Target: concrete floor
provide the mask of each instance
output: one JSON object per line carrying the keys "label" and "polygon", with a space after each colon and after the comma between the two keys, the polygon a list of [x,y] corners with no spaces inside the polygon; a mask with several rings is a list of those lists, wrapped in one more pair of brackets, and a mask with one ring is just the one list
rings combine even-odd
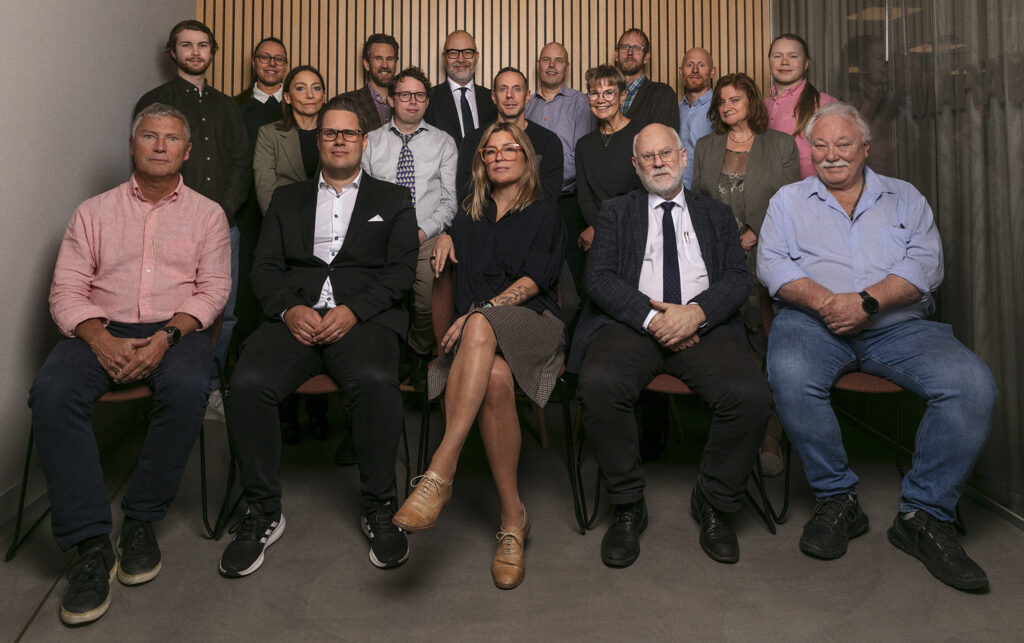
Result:
{"label": "concrete floor", "polygon": [[[894,515],[899,491],[899,477],[885,453],[870,445],[851,446],[852,461],[861,478],[860,501],[872,522],[870,532],[852,542],[847,556],[827,563],[806,557],[796,548],[802,526],[812,512],[813,500],[798,465],[795,469],[792,514],[773,536],[748,508],[735,517],[742,559],[733,566],[714,563],[699,550],[696,524],[688,514],[688,497],[695,478],[698,446],[673,435],[668,455],[647,467],[650,526],[643,536],[641,558],[630,569],[608,569],[599,560],[600,541],[609,520],[605,506],[595,530],[582,537],[575,530],[568,479],[562,460],[558,406],[548,405],[553,448],[544,450],[526,433],[521,466],[521,492],[534,524],[527,551],[527,578],[517,590],[501,592],[492,585],[489,569],[498,523],[496,497],[478,438],[472,438],[464,453],[453,499],[435,529],[410,536],[412,555],[403,567],[382,572],[369,564],[367,543],[359,528],[357,471],[338,468],[331,464],[335,439],[285,447],[283,477],[287,530],[256,574],[243,579],[223,579],[216,566],[226,541],[214,542],[201,536],[198,449],[194,452],[176,503],[156,530],[163,554],[163,572],[152,582],[139,587],[112,586],[112,607],[100,621],[75,629],[64,627],[57,618],[65,571],[74,554],[60,552],[50,537],[48,524],[41,525],[12,562],[0,565],[0,640],[52,641],[171,640],[236,640],[255,636],[263,640],[510,640],[919,641],[1021,641],[1024,622],[1024,532],[966,499],[961,504],[969,534],[961,542],[988,573],[993,590],[985,595],[964,594],[935,581],[920,563],[889,545],[884,534]],[[228,455],[222,424],[207,422],[212,497],[220,494]],[[125,481],[131,457],[122,456],[108,468],[112,493]],[[416,444],[418,412],[408,412],[411,443]],[[13,526],[6,524],[0,533],[5,548]],[[856,431],[847,431],[848,443],[864,443]],[[780,494],[781,480],[773,480],[771,490]],[[115,511],[115,531],[120,528],[120,511]]]}

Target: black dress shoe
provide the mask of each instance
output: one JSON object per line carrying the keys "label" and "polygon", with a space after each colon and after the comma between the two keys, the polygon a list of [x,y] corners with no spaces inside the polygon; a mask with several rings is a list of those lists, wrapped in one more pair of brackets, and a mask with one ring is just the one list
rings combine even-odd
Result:
{"label": "black dress shoe", "polygon": [[601,550],[602,561],[608,566],[620,568],[629,566],[637,560],[640,552],[639,536],[648,526],[648,515],[644,498],[634,503],[614,506],[615,513],[613,523],[609,528],[602,541]]}
{"label": "black dress shoe", "polygon": [[738,540],[732,527],[727,523],[725,514],[714,507],[704,495],[699,486],[695,486],[692,493],[690,503],[692,516],[700,523],[700,533],[699,542],[702,549],[709,557],[718,562],[733,564],[737,562],[739,558]]}

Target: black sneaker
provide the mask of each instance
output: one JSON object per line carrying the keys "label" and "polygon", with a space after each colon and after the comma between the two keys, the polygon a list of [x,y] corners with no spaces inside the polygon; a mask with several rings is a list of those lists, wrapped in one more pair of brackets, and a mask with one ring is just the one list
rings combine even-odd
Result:
{"label": "black sneaker", "polygon": [[69,582],[61,601],[60,618],[66,625],[78,625],[95,621],[105,614],[110,605],[110,586],[117,572],[117,557],[108,539],[103,543],[99,543],[80,553],[78,558],[68,571],[67,576]]}
{"label": "black sneaker", "polygon": [[249,505],[246,515],[235,525],[229,531],[234,534],[234,538],[224,551],[219,566],[220,573],[227,577],[240,577],[253,573],[264,563],[264,550],[278,540],[285,530],[286,522],[282,512],[271,515],[266,515],[258,504]]}
{"label": "black sneaker", "polygon": [[361,517],[362,529],[370,542],[369,560],[374,566],[384,569],[400,566],[408,559],[410,551],[405,532],[393,524],[392,519],[395,513],[393,501],[388,501],[371,508]]}
{"label": "black sneaker", "polygon": [[825,498],[816,504],[813,517],[805,524],[799,544],[801,551],[810,556],[823,559],[834,559],[840,557],[846,553],[849,540],[867,532],[869,524],[868,517],[862,512],[855,496],[851,494],[841,494]]}
{"label": "black sneaker", "polygon": [[983,592],[989,590],[989,582],[983,569],[969,557],[954,537],[955,527],[950,523],[942,523],[925,511],[917,510],[913,517],[905,519],[902,514],[898,514],[887,533],[889,541],[896,547],[920,560],[932,575],[944,583],[960,590],[975,592]]}
{"label": "black sneaker", "polygon": [[118,542],[118,551],[120,555],[120,562],[117,575],[120,582],[125,585],[138,585],[149,581],[156,577],[161,569],[161,554],[151,522],[135,520],[125,517],[121,533]]}

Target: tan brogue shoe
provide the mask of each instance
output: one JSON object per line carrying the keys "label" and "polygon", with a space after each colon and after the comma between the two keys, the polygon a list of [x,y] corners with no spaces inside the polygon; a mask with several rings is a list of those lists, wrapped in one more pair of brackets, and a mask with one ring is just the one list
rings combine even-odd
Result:
{"label": "tan brogue shoe", "polygon": [[530,521],[523,506],[523,525],[515,528],[507,528],[503,526],[496,536],[498,544],[492,563],[492,575],[495,585],[501,589],[513,589],[521,583],[525,575],[525,543],[530,531]]}
{"label": "tan brogue shoe", "polygon": [[391,521],[398,527],[408,532],[422,531],[433,527],[436,523],[442,508],[446,505],[452,495],[452,482],[445,481],[435,472],[428,470],[425,474],[418,476],[412,480],[412,485],[415,489],[406,499]]}

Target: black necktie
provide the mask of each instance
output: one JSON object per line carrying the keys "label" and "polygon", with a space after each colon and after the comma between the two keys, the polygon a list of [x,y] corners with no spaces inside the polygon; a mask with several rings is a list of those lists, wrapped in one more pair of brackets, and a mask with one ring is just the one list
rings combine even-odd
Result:
{"label": "black necktie", "polygon": [[458,89],[461,93],[460,102],[460,110],[462,115],[463,133],[464,137],[474,130],[472,112],[467,96],[468,88],[462,87]]}
{"label": "black necktie", "polygon": [[681,290],[677,243],[672,213],[675,202],[667,201],[659,205],[663,210],[662,225],[664,249],[663,254],[663,301],[667,303],[681,304]]}

